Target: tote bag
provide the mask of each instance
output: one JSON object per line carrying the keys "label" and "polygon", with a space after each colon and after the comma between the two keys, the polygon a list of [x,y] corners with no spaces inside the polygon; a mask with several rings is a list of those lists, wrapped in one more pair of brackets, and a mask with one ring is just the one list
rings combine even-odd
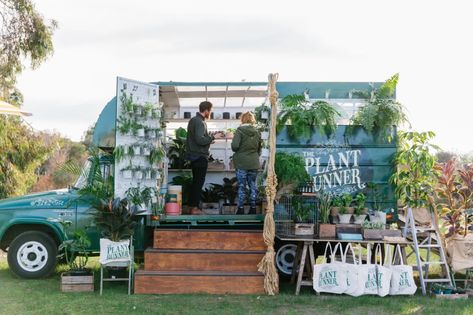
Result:
{"label": "tote bag", "polygon": [[[345,264],[347,275],[347,289],[344,293],[348,295],[356,297],[363,295],[364,291],[364,287],[360,280],[365,277],[365,271],[360,269],[359,266],[361,263],[361,246],[360,249],[360,257],[357,264],[357,259],[351,243],[348,243],[344,253],[343,259],[343,263]],[[349,253],[351,253],[353,260],[352,264],[346,262],[346,258]]]}
{"label": "tote bag", "polygon": [[[341,294],[345,292],[347,288],[346,273],[346,268],[342,262],[335,261],[335,254],[332,250],[330,243],[327,243],[324,254],[324,263],[314,265],[313,272],[313,287],[316,292],[323,292],[337,294]],[[331,262],[327,264],[327,251],[330,247],[330,252]]]}
{"label": "tote bag", "polygon": [[387,267],[392,271],[392,275],[390,285],[390,295],[412,295],[416,293],[417,287],[414,281],[413,272],[412,266],[404,265],[400,247],[398,244],[395,249],[395,253],[394,258],[399,258],[400,265],[392,265],[391,250],[388,246],[388,252],[386,256],[389,256],[388,265]]}
{"label": "tote bag", "polygon": [[380,245],[377,246],[375,252],[375,265],[371,264],[371,246],[369,243],[367,249],[368,254],[367,259],[367,265],[361,265],[360,267],[364,272],[362,281],[364,288],[364,295],[378,295],[383,297],[389,294],[391,277],[392,273],[390,269],[381,265],[383,263],[381,249]]}

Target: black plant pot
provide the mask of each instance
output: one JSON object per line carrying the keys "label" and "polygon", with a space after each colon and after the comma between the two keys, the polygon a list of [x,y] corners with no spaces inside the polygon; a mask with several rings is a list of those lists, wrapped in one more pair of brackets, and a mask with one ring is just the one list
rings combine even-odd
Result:
{"label": "black plant pot", "polygon": [[240,118],[242,114],[242,112],[237,112],[235,117],[237,118],[235,119],[240,119]]}
{"label": "black plant pot", "polygon": [[214,112],[211,112],[210,118],[213,119],[214,119]]}
{"label": "black plant pot", "polygon": [[190,119],[191,117],[191,112],[184,112],[184,118],[186,119]]}
{"label": "black plant pot", "polygon": [[224,112],[223,115],[223,119],[230,119],[230,113],[228,112]]}

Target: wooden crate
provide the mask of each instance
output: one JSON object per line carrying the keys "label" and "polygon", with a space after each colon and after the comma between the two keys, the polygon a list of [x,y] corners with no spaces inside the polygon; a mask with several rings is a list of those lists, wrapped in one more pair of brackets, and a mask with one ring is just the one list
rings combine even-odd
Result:
{"label": "wooden crate", "polygon": [[60,287],[62,292],[94,292],[94,274],[86,275],[70,275],[67,273],[61,273],[61,282]]}
{"label": "wooden crate", "polygon": [[319,238],[324,239],[335,239],[336,237],[336,225],[332,224],[320,224],[319,227]]}
{"label": "wooden crate", "polygon": [[386,230],[378,229],[362,229],[363,233],[363,238],[367,240],[382,240],[384,236],[383,233]]}
{"label": "wooden crate", "polygon": [[308,223],[296,223],[295,226],[295,235],[313,235],[314,233],[314,224]]}
{"label": "wooden crate", "polygon": [[453,293],[455,294],[431,294],[437,299],[446,299],[450,300],[461,299],[468,299],[469,297],[469,295],[465,293],[466,294]]}

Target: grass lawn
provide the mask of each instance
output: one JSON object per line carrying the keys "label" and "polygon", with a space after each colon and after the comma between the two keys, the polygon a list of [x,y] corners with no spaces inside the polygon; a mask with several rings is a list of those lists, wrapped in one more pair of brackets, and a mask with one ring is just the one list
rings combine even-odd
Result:
{"label": "grass lawn", "polygon": [[[280,295],[274,297],[250,295],[244,296],[232,296],[226,295],[218,296],[201,294],[191,295],[137,295],[127,296],[126,291],[126,283],[106,283],[103,296],[99,296],[98,289],[98,279],[96,279],[96,291],[92,293],[61,293],[59,289],[59,279],[60,266],[55,275],[47,279],[35,280],[26,280],[17,278],[9,271],[5,255],[0,251],[0,314],[146,314],[302,314],[454,314],[473,314],[473,303],[467,300],[445,301],[419,295],[411,297],[387,297],[383,298],[366,296],[355,298],[344,296],[334,296],[328,295],[316,296],[310,288],[303,288],[300,296],[294,296],[294,287],[283,282]],[[97,271],[97,260],[93,259],[89,265]]]}

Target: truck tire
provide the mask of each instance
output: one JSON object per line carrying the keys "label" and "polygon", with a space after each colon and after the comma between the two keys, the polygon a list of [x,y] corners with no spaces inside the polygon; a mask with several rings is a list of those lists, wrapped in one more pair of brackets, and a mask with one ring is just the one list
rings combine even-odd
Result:
{"label": "truck tire", "polygon": [[57,245],[53,239],[48,234],[37,231],[29,231],[19,234],[11,243],[8,252],[8,263],[11,271],[21,278],[27,278],[32,279],[45,277],[51,274],[51,272],[55,270],[57,251]]}
{"label": "truck tire", "polygon": [[292,243],[280,242],[277,247],[277,251],[275,257],[275,263],[277,268],[279,272],[280,277],[286,278],[290,278],[291,276],[296,255],[297,245]]}

